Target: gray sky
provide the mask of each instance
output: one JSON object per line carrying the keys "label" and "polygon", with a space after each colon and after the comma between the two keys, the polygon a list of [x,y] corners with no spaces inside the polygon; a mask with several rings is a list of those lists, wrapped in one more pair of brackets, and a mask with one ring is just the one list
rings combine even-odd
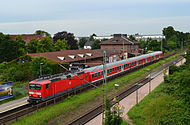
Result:
{"label": "gray sky", "polygon": [[75,36],[86,36],[90,35],[94,33],[98,35],[109,35],[115,33],[122,33],[133,34],[137,33],[144,34],[153,34],[162,33],[162,29],[167,26],[171,25],[177,30],[185,32],[190,32],[190,1],[188,0],[96,0],[94,1],[88,0],[26,0],[1,0],[0,15],[0,32],[7,34],[22,34],[33,33],[37,30],[44,30],[52,34],[62,31],[66,31],[71,32],[75,34]]}

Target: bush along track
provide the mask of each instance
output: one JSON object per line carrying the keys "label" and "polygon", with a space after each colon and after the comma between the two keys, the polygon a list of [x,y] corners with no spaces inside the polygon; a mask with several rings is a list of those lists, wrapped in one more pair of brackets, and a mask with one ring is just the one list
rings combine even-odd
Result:
{"label": "bush along track", "polygon": [[[65,122],[65,121],[74,116],[77,115],[77,112],[80,113],[84,111],[85,111],[101,101],[102,101],[101,97],[102,93],[102,88],[100,85],[98,88],[94,88],[91,90],[89,90],[77,95],[69,97],[62,102],[56,105],[42,109],[38,112],[34,113],[34,114],[24,118],[20,119],[16,122],[13,123],[13,124],[17,125],[23,124],[27,125],[34,124],[38,125],[45,124],[51,124],[51,121],[54,121],[53,124],[57,124]],[[146,69],[155,69],[155,67],[161,67],[163,63],[170,61],[180,55],[178,54],[177,54],[165,59],[160,61],[135,72],[133,72],[120,78],[114,80],[107,83],[107,87],[108,95],[111,95],[115,93],[116,91],[114,87],[114,83],[115,85],[116,83],[120,85],[118,89],[118,91],[131,84],[135,82],[135,80],[137,81],[143,77],[143,74],[145,74],[149,71]],[[62,115],[65,117],[61,117]],[[58,120],[56,119],[57,117],[58,119]],[[92,105],[87,105],[90,104]],[[66,115],[63,114],[68,114]],[[76,110],[76,114],[75,112]]]}

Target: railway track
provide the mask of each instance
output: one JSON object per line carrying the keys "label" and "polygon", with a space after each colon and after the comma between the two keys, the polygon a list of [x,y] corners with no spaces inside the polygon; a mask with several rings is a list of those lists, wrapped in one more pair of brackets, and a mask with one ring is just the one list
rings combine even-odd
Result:
{"label": "railway track", "polygon": [[[60,96],[53,99],[49,100],[45,102],[40,103],[36,105],[27,104],[22,106],[8,111],[3,113],[0,113],[0,124],[10,123],[14,121],[17,121],[20,117],[24,117],[32,114],[38,111],[43,108],[48,106],[53,105],[61,101],[71,94],[75,94],[80,93],[85,90],[92,87],[93,86],[88,86],[84,88],[79,89],[81,90],[73,91],[71,92]],[[96,106],[89,111],[79,117],[79,118],[72,121],[68,123],[66,123],[72,125],[79,124],[83,124],[87,122],[102,112],[102,104]],[[133,84],[125,88],[118,93],[116,94],[119,95],[119,100],[121,100],[131,93],[136,89],[136,85],[135,87]],[[140,82],[144,84],[146,84],[147,81],[150,81],[146,78],[144,78],[140,80],[136,83]],[[180,51],[176,52],[175,52],[163,57],[164,58],[166,58],[175,54],[180,53],[182,52]],[[138,86],[141,87],[141,85]],[[166,64],[165,67],[167,66]],[[172,61],[171,63],[173,63]]]}

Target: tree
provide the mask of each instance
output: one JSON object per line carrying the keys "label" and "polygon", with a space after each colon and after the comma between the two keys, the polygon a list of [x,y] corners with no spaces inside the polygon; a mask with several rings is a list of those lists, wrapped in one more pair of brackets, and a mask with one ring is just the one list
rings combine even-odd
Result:
{"label": "tree", "polygon": [[80,39],[79,44],[80,48],[84,48],[84,46],[87,41],[88,40],[84,37]]}
{"label": "tree", "polygon": [[36,53],[37,51],[39,40],[35,39],[31,39],[29,43],[27,45],[27,51],[30,53]]}
{"label": "tree", "polygon": [[55,47],[56,51],[64,50],[69,49],[70,49],[70,47],[67,43],[67,40],[57,40],[56,44],[55,42]]}
{"label": "tree", "polygon": [[39,56],[41,57],[33,58],[33,59],[31,63],[31,68],[32,74],[36,77],[38,77],[40,74],[40,64],[41,66],[42,74],[52,74],[53,72],[52,67],[51,69],[50,64],[45,57]]}
{"label": "tree", "polygon": [[18,58],[19,57],[25,54],[26,52],[26,43],[22,38],[21,36],[17,36],[15,41],[17,46],[16,45],[17,52],[16,54]]}
{"label": "tree", "polygon": [[151,40],[148,44],[148,50],[157,51],[159,51],[161,48],[160,42],[159,42],[156,40]]}
{"label": "tree", "polygon": [[91,35],[89,39],[89,41],[95,41],[94,36],[95,35]]}
{"label": "tree", "polygon": [[168,26],[168,27],[163,29],[163,33],[165,36],[167,41],[170,37],[171,37],[176,34],[176,32],[172,26]]}
{"label": "tree", "polygon": [[188,47],[187,52],[186,59],[187,61],[186,62],[189,66],[190,64],[190,33],[188,36],[187,45],[187,49]]}
{"label": "tree", "polygon": [[146,52],[147,46],[147,41],[141,40],[140,39],[139,44],[140,42],[139,47],[145,51],[143,52]]}
{"label": "tree", "polygon": [[95,41],[92,45],[92,50],[96,49],[100,49],[100,41],[99,40],[95,40]]}
{"label": "tree", "polygon": [[34,32],[36,33],[34,34],[39,35],[51,37],[51,35],[47,32],[42,30],[38,30]]}
{"label": "tree", "polygon": [[2,33],[0,33],[0,55],[1,53],[0,58],[0,63],[6,61],[10,61],[18,57],[18,54],[16,53],[19,53],[18,50],[19,52],[18,47],[19,46],[18,43],[14,40],[12,40],[10,36],[6,35],[5,35]]}
{"label": "tree", "polygon": [[51,52],[55,51],[54,42],[53,44],[52,38],[48,37],[45,37],[45,38],[39,41],[38,44],[37,51],[38,53],[43,52]]}
{"label": "tree", "polygon": [[175,50],[176,48],[176,43],[174,41],[170,40],[171,41],[167,41],[168,47],[170,50]]}
{"label": "tree", "polygon": [[129,37],[132,41],[136,40],[134,36],[132,35],[129,36]]}
{"label": "tree", "polygon": [[118,108],[117,106],[119,105],[115,105],[112,107],[109,99],[106,99],[106,106],[105,117],[106,115],[105,120],[105,124],[103,125],[120,125],[122,123],[122,119],[120,115],[123,113]]}
{"label": "tree", "polygon": [[54,35],[53,40],[56,44],[57,40],[67,40],[68,42],[67,43],[70,47],[71,51],[72,50],[78,49],[77,41],[75,39],[73,33],[68,33],[65,31],[61,32],[59,32]]}

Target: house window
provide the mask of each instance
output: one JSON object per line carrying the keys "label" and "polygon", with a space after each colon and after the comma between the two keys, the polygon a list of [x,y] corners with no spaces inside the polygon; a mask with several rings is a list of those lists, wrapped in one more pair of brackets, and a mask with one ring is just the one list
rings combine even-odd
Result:
{"label": "house window", "polygon": [[120,46],[120,49],[123,50],[123,46]]}

